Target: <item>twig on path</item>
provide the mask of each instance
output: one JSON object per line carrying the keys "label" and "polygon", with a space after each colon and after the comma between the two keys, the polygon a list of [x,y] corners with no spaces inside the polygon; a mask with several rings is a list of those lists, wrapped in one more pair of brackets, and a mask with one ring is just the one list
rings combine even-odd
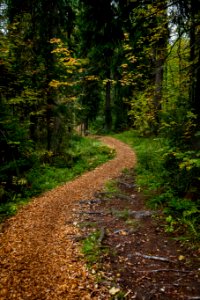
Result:
{"label": "twig on path", "polygon": [[80,199],[79,204],[96,204],[101,203],[102,200],[100,199],[94,199],[90,200],[81,200]]}
{"label": "twig on path", "polygon": [[122,185],[123,185],[128,188],[135,188],[136,186],[136,184],[127,183],[123,181],[118,180],[117,183],[118,183]]}
{"label": "twig on path", "polygon": [[105,237],[105,229],[103,226],[100,230],[100,235],[98,239],[98,242],[100,245]]}
{"label": "twig on path", "polygon": [[185,273],[190,273],[194,271],[179,270],[175,269],[155,269],[153,270],[144,270],[136,271],[140,273],[145,272],[150,273],[165,272],[170,272]]}
{"label": "twig on path", "polygon": [[73,212],[76,214],[96,214],[99,215],[97,214],[103,215],[104,214],[101,210],[100,212],[90,211],[81,211],[79,212]]}
{"label": "twig on path", "polygon": [[138,252],[136,252],[135,255],[138,256],[148,259],[151,259],[165,262],[174,263],[174,261],[167,258],[158,256],[144,255]]}
{"label": "twig on path", "polygon": [[[117,198],[124,200],[132,201],[133,199],[132,197],[122,194],[121,194],[117,192],[99,192],[94,195],[96,196],[102,196],[111,195]],[[102,200],[109,200],[111,199],[107,199],[103,198]]]}

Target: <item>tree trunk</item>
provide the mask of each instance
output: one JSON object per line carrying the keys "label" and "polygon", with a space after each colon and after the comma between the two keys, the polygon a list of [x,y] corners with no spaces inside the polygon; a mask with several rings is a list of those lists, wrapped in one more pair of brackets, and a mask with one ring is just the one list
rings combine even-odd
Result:
{"label": "tree trunk", "polygon": [[105,108],[105,128],[108,132],[109,131],[112,129],[112,121],[111,104],[111,83],[109,80],[106,84],[106,91]]}
{"label": "tree trunk", "polygon": [[162,14],[162,19],[160,24],[159,25],[160,20],[157,21],[159,26],[163,26],[164,30],[163,29],[162,35],[158,40],[155,45],[155,88],[154,99],[155,119],[156,123],[155,128],[154,130],[156,134],[158,130],[160,121],[159,118],[159,113],[162,107],[161,103],[162,99],[163,78],[164,72],[164,68],[165,58],[167,50],[168,30],[167,16],[166,9],[166,5],[165,1],[159,5],[159,9],[161,10]]}
{"label": "tree trunk", "polygon": [[[195,114],[197,114],[198,120],[200,116],[200,102],[199,98],[200,88],[200,39],[200,33],[196,26],[198,26],[197,17],[199,18],[200,12],[200,4],[196,3],[193,0],[191,3],[190,20],[191,18],[190,37],[190,50],[191,72],[191,78],[190,97],[190,101]],[[199,128],[199,122],[197,122]]]}

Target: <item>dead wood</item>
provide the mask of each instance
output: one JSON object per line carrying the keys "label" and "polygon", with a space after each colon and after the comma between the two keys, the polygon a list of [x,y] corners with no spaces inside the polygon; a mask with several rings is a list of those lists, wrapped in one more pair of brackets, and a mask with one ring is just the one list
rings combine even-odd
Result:
{"label": "dead wood", "polygon": [[142,257],[146,259],[149,259],[161,261],[165,262],[174,263],[174,261],[167,258],[163,257],[156,256],[146,255],[136,252],[135,255],[138,256]]}
{"label": "dead wood", "polygon": [[[95,194],[95,196],[99,196],[102,197],[100,196],[112,195],[112,196],[117,198],[119,199],[131,201],[133,200],[133,198],[129,196],[122,194],[117,193],[119,192],[99,192]],[[103,198],[102,200],[110,200],[110,198],[108,199]]]}
{"label": "dead wood", "polygon": [[98,242],[100,245],[105,237],[105,229],[103,226],[100,230],[100,235],[98,241]]}
{"label": "dead wood", "polygon": [[157,212],[151,211],[129,211],[129,215],[133,217],[138,219],[146,217],[149,217],[156,213]]}
{"label": "dead wood", "polygon": [[97,204],[101,202],[103,200],[99,199],[94,199],[90,200],[81,200],[80,199],[79,204]]}
{"label": "dead wood", "polygon": [[135,188],[136,186],[136,184],[133,184],[118,180],[117,183],[123,185],[128,188]]}
{"label": "dead wood", "polygon": [[89,211],[81,211],[77,212],[73,212],[76,214],[93,214],[96,215],[94,214],[99,215],[97,214],[103,215],[104,213],[103,212]]}
{"label": "dead wood", "polygon": [[174,269],[156,269],[152,270],[141,270],[136,272],[143,273],[143,272],[150,273],[165,272],[170,272],[185,273],[192,273],[193,271],[180,270]]}

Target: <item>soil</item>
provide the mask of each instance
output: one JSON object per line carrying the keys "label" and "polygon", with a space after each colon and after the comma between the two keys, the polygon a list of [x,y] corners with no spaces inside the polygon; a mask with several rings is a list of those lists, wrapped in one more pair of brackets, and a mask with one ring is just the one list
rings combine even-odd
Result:
{"label": "soil", "polygon": [[[76,211],[87,212],[91,213],[82,214],[82,217],[77,218],[77,226],[82,227],[82,237],[89,236],[95,231],[105,232],[101,242],[102,254],[104,249],[109,250],[103,254],[98,262],[91,267],[103,285],[107,285],[108,289],[116,295],[111,299],[135,299],[139,300],[162,299],[166,300],[177,299],[200,299],[200,261],[199,257],[200,251],[184,245],[175,239],[175,235],[169,234],[165,232],[165,228],[164,217],[160,211],[150,211],[145,204],[144,196],[137,191],[134,178],[134,170],[130,170],[116,179],[117,192],[109,193],[103,192],[95,194],[93,198],[86,202],[80,201]],[[99,214],[93,214],[90,212],[99,212]]]}
{"label": "soil", "polygon": [[[111,147],[116,149],[116,158],[68,183],[36,198],[28,205],[20,210],[18,214],[6,221],[0,234],[0,300],[29,300],[107,299],[200,299],[200,263],[198,257],[200,253],[196,250],[186,249],[164,232],[161,212],[152,212],[145,207],[144,201],[134,182],[134,174],[132,170],[136,160],[133,151],[126,145],[112,138],[105,137],[101,139]],[[88,267],[81,251],[82,240],[98,229],[101,233],[99,241],[99,247],[102,251],[96,263]],[[104,192],[104,186],[107,181],[114,178],[118,183],[119,190],[109,194]],[[130,170],[122,174],[124,168]]]}

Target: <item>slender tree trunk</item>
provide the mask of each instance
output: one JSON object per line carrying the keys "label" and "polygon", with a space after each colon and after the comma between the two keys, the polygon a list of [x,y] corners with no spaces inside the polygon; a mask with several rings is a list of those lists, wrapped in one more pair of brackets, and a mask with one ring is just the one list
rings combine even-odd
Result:
{"label": "slender tree trunk", "polygon": [[[49,87],[49,84],[53,78],[55,61],[55,57],[52,53],[53,47],[50,43],[50,41],[52,38],[57,36],[58,30],[57,24],[55,24],[54,18],[51,22],[48,18],[48,23],[47,34],[44,48],[46,52],[45,57],[45,63],[47,72],[46,77],[46,89],[47,93],[46,114],[46,120],[47,142],[47,151],[51,150],[52,146],[52,139],[54,127],[53,125],[51,124],[55,122],[54,117],[53,109],[56,104],[56,96],[55,91],[51,90],[53,89]],[[57,15],[57,10],[58,10],[56,1],[55,0],[53,1],[49,1],[44,3],[44,5],[43,9],[49,12],[52,16],[52,17]]]}
{"label": "slender tree trunk", "polygon": [[157,21],[159,26],[164,26],[164,29],[162,35],[158,40],[155,46],[156,47],[155,52],[155,90],[154,99],[155,119],[157,124],[154,131],[155,131],[156,135],[158,130],[160,121],[159,118],[159,113],[162,108],[162,103],[161,105],[162,99],[163,80],[164,76],[164,68],[165,58],[167,50],[168,29],[167,18],[166,8],[166,4],[164,0],[160,5],[159,10],[160,8],[162,12],[161,16],[162,14],[161,24],[159,24],[160,20]]}
{"label": "slender tree trunk", "polygon": [[[200,101],[199,97],[200,91],[200,33],[196,26],[198,26],[197,17],[200,18],[200,6],[199,2],[191,1],[191,8],[190,17],[191,21],[190,36],[190,50],[191,72],[191,79],[190,96],[190,100],[192,107],[197,115],[199,120],[200,116]],[[199,122],[197,122],[198,127],[200,127]]]}
{"label": "slender tree trunk", "polygon": [[109,80],[106,84],[106,91],[105,108],[105,126],[106,130],[110,131],[112,127],[112,121],[111,104],[111,84]]}
{"label": "slender tree trunk", "polygon": [[161,108],[162,93],[163,75],[163,68],[164,60],[161,53],[157,54],[158,58],[156,60],[156,64],[155,81],[155,91],[154,102],[154,106],[157,113]]}
{"label": "slender tree trunk", "polygon": [[46,119],[47,135],[47,150],[50,151],[51,149],[52,134],[51,123],[51,119],[52,115],[51,110],[52,112],[51,105],[47,104],[46,115]]}
{"label": "slender tree trunk", "polygon": [[198,40],[198,59],[196,69],[197,70],[196,73],[196,78],[195,95],[196,112],[198,117],[198,121],[197,123],[199,128],[200,126],[199,122],[200,118],[200,95],[199,97],[200,93],[200,35],[199,33]]}

